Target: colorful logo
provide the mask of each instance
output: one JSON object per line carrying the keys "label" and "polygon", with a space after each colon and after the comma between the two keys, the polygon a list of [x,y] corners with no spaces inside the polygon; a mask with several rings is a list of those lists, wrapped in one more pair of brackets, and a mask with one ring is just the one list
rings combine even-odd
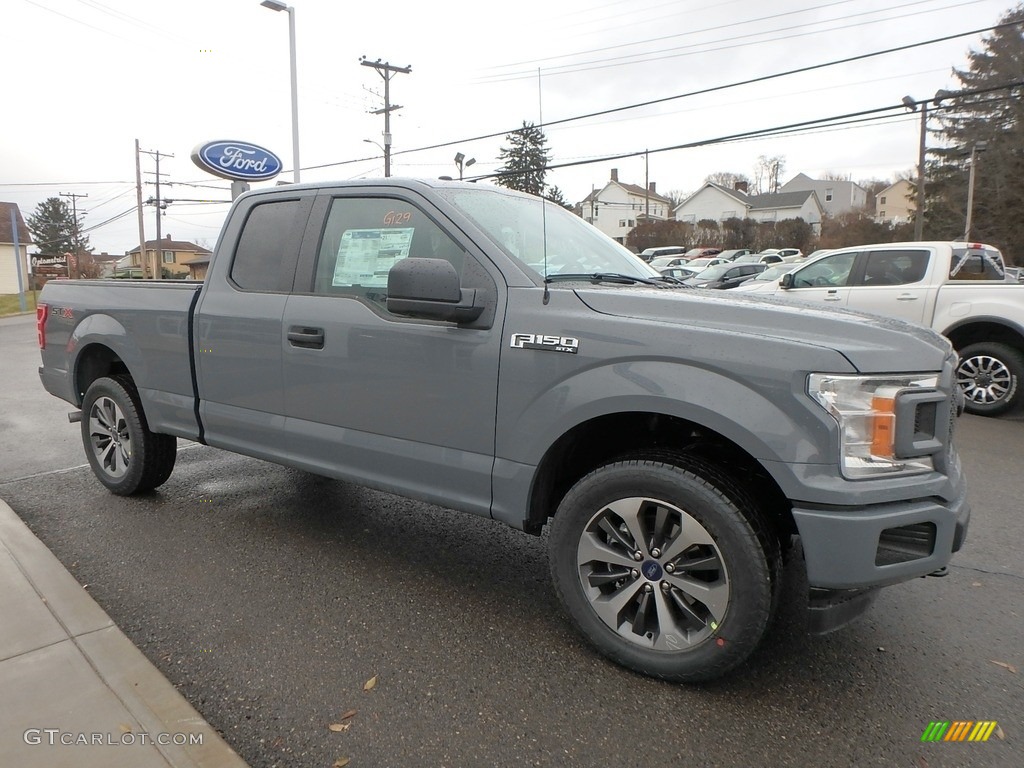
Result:
{"label": "colorful logo", "polygon": [[978,742],[987,741],[997,727],[997,721],[932,721],[925,729],[921,737],[921,742],[961,742],[965,741]]}
{"label": "colorful logo", "polygon": [[213,141],[195,147],[192,152],[192,160],[199,167],[219,177],[235,180],[250,181],[268,180],[278,175],[282,168],[281,160],[271,151],[257,145],[240,141]]}

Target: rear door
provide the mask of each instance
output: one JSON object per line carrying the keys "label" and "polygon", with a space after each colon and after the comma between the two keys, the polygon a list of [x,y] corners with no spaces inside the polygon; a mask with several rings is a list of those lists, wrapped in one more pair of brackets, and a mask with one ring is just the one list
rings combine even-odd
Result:
{"label": "rear door", "polygon": [[282,317],[295,272],[303,233],[316,190],[304,190],[285,197],[255,195],[240,202],[227,224],[220,243],[229,244],[218,248],[195,315],[193,332],[198,392],[205,440],[212,445],[259,457],[275,459],[282,440],[284,421],[282,365]]}
{"label": "rear door", "polygon": [[[394,188],[362,188],[324,192],[316,202],[293,295],[287,301],[283,321],[284,397],[290,455],[299,465],[329,475],[353,478],[373,486],[489,515],[501,326],[505,303],[504,279],[483,254],[436,209],[414,192]],[[457,267],[463,286],[485,292],[488,306],[481,319],[468,324],[406,318],[389,313],[386,303],[387,272],[394,263],[408,257],[445,259]]]}

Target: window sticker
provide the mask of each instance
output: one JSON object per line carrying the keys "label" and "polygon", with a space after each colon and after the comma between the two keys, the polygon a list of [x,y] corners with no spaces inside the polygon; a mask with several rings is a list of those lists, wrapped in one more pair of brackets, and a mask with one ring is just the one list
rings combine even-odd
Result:
{"label": "window sticker", "polygon": [[344,231],[338,249],[332,285],[336,287],[356,285],[378,287],[386,287],[388,272],[397,261],[408,257],[415,227],[392,229],[352,229]]}

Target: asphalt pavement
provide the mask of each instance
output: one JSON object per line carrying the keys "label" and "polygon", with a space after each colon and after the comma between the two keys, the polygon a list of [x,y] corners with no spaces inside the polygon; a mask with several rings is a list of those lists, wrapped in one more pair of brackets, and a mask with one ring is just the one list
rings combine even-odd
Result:
{"label": "asphalt pavement", "polygon": [[[799,556],[787,568],[786,600],[761,649],[728,679],[699,686],[668,685],[631,674],[596,655],[570,629],[548,581],[545,542],[493,522],[199,446],[181,450],[174,476],[157,492],[129,500],[109,495],[85,468],[75,426],[66,423],[67,405],[47,395],[38,385],[32,321],[0,321],[0,494],[158,670],[251,766],[374,766],[590,765],[1010,767],[1024,765],[1024,561],[1023,476],[1024,426],[1021,419],[962,418],[958,431],[974,512],[967,544],[944,579],[921,579],[884,590],[868,616],[825,638],[807,635]],[[923,743],[922,732],[935,720],[996,720],[1000,731],[985,743]]]}

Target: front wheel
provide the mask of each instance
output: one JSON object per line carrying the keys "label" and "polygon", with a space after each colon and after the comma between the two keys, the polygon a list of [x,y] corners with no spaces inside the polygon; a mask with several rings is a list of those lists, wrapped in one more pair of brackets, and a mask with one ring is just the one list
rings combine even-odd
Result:
{"label": "front wheel", "polygon": [[774,558],[779,554],[757,509],[739,502],[745,495],[717,472],[703,472],[700,463],[688,468],[658,461],[638,459],[607,464],[581,479],[565,496],[553,520],[551,536],[551,569],[556,591],[575,626],[601,653],[627,668],[661,679],[690,682],[717,678],[747,659],[762,639],[772,611]]}
{"label": "front wheel", "polygon": [[134,383],[129,376],[113,376],[98,379],[91,384],[84,397],[82,409],[81,432],[86,455],[96,477],[114,494],[127,496],[154,489],[166,481],[173,470],[176,458],[176,439],[170,435],[153,433],[149,430]]}
{"label": "front wheel", "polygon": [[1019,404],[1024,380],[1024,357],[1017,349],[1005,344],[993,342],[982,342],[966,346],[959,352],[960,358],[956,379],[965,396],[965,410],[969,413],[986,416],[994,416],[1007,412]]}

